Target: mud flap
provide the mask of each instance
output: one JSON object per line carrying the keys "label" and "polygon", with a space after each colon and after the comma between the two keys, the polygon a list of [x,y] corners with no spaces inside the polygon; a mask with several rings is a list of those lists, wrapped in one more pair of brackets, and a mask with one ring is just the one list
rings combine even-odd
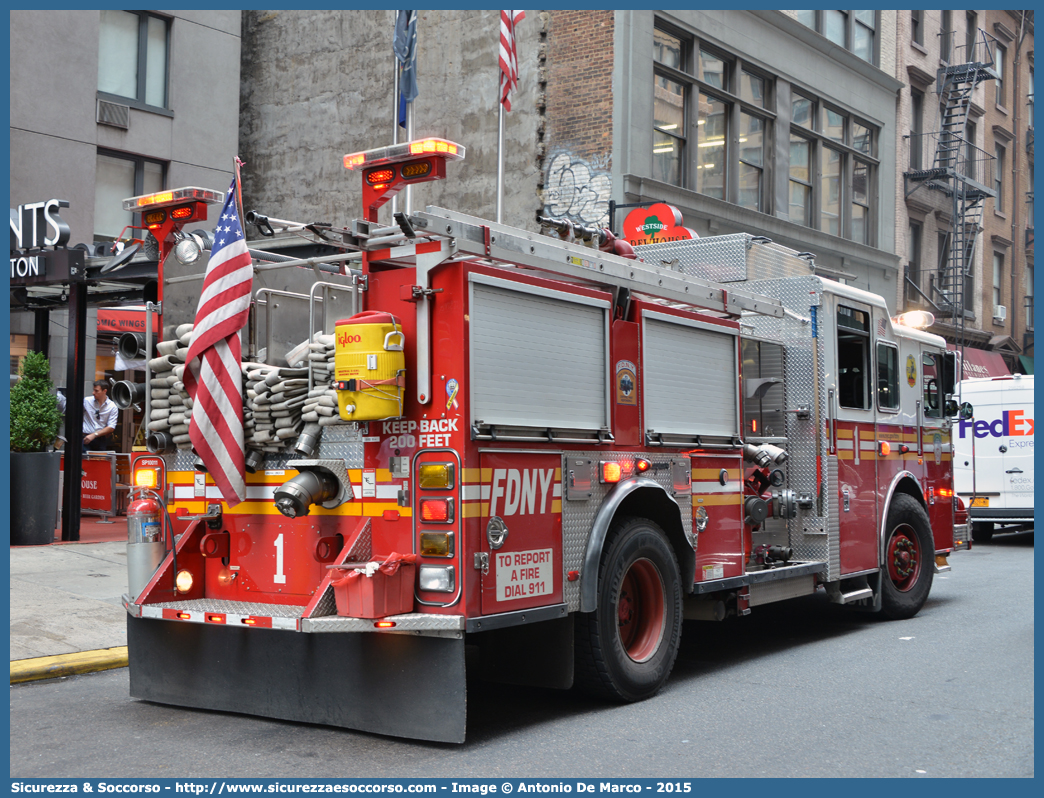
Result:
{"label": "mud flap", "polygon": [[464,743],[466,722],[465,648],[463,639],[376,633],[308,634],[285,630],[246,629],[128,617],[130,692],[131,697],[178,706],[243,713],[278,719],[330,725],[387,735],[440,742]]}

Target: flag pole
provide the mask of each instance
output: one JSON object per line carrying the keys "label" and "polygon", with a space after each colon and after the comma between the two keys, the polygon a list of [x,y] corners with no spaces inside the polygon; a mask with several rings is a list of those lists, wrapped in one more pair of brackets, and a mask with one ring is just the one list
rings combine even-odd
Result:
{"label": "flag pole", "polygon": [[[414,104],[411,102],[407,104],[406,116],[407,126],[407,142],[413,141],[414,133]],[[407,184],[405,191],[405,205],[404,209],[407,216],[411,215],[412,209],[412,185]]]}
{"label": "flag pole", "polygon": [[503,102],[498,102],[499,111],[498,130],[497,169],[496,204],[496,221],[498,224],[502,223],[503,189],[504,161],[503,153],[504,147],[504,128],[505,114]]}
{"label": "flag pole", "polygon": [[[393,53],[393,131],[392,144],[394,145],[399,143],[398,137],[399,133],[399,107],[400,103],[399,70],[399,64],[397,56]],[[397,209],[397,196],[393,195],[390,201],[390,211],[393,216]]]}

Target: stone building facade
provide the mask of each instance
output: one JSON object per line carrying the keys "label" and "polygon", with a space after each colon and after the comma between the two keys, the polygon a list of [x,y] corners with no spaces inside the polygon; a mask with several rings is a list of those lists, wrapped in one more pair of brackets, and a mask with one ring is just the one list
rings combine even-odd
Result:
{"label": "stone building facade", "polygon": [[[702,235],[747,231],[814,254],[820,272],[892,298],[897,295],[900,258],[895,255],[895,100],[895,12],[847,12],[837,36],[828,12],[718,11],[529,11],[517,30],[520,82],[505,123],[505,223],[537,230],[537,215],[564,216],[586,224],[607,224],[609,199],[623,205],[667,201],[682,210],[686,225]],[[392,11],[244,12],[241,153],[245,161],[244,192],[247,205],[281,219],[342,222],[359,215],[357,177],[343,172],[342,155],[392,142]],[[418,17],[418,97],[414,104],[415,138],[434,134],[466,145],[467,160],[450,165],[447,180],[416,187],[411,208],[442,204],[487,219],[495,215],[499,12],[426,10]]]}
{"label": "stone building facade", "polygon": [[903,179],[903,174],[931,165],[942,124],[942,99],[939,92],[940,69],[970,57],[969,52],[994,57],[999,78],[984,80],[971,95],[963,167],[999,194],[984,201],[966,286],[963,330],[949,314],[939,312],[933,330],[953,342],[963,338],[964,345],[1000,353],[1011,371],[1033,369],[1019,357],[1032,357],[1033,303],[1032,119],[1033,13],[997,10],[897,11],[897,77],[906,83],[898,95],[897,152],[896,250],[906,279],[900,281],[897,303],[900,308],[936,310],[931,303],[940,299],[933,287],[947,261],[954,232],[953,204],[948,197]]}

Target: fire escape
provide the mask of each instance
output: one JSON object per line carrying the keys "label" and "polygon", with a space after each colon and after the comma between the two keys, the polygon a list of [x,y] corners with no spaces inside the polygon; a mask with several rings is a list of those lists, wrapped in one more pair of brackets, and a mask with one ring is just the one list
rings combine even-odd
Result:
{"label": "fire escape", "polygon": [[995,158],[967,139],[969,111],[974,90],[984,81],[999,78],[995,68],[996,39],[979,29],[973,43],[950,48],[953,63],[939,69],[936,83],[941,105],[939,130],[909,137],[915,153],[934,154],[930,167],[912,168],[903,175],[906,197],[922,188],[949,202],[952,222],[948,260],[940,266],[926,296],[907,276],[908,283],[929,302],[938,316],[952,316],[957,346],[963,350],[965,311],[974,299],[966,287],[972,274],[975,248],[980,229],[985,198],[996,196],[993,171]]}

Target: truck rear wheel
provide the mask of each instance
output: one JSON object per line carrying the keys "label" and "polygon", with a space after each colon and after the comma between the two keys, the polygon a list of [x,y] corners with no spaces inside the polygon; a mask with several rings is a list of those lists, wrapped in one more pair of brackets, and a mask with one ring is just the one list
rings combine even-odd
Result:
{"label": "truck rear wheel", "polygon": [[885,559],[882,577],[882,614],[891,619],[903,619],[912,617],[922,608],[930,591],[934,570],[934,543],[928,518],[924,509],[915,498],[905,494],[898,494],[893,497],[888,517]]}
{"label": "truck rear wheel", "polygon": [[682,595],[680,574],[676,558],[662,530],[655,524],[644,519],[626,519],[614,527],[603,551],[599,568],[598,608],[595,612],[578,614],[576,621],[576,683],[585,692],[624,701],[637,701],[653,696],[667,680],[677,655],[682,625]]}
{"label": "truck rear wheel", "polygon": [[993,522],[972,522],[972,540],[976,543],[987,543],[991,541],[995,530],[995,526]]}

